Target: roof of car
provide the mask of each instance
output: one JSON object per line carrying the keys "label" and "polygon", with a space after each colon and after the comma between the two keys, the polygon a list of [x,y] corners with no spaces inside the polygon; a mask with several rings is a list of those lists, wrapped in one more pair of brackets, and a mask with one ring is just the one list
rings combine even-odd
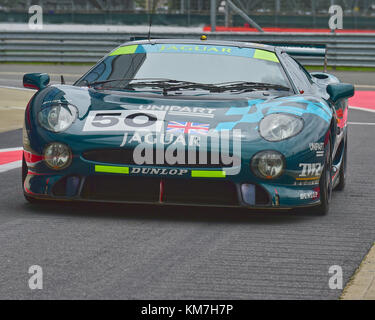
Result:
{"label": "roof of car", "polygon": [[263,49],[269,51],[275,52],[275,48],[274,46],[257,43],[246,42],[234,41],[212,40],[187,39],[151,39],[149,40],[143,40],[129,41],[122,44],[122,46],[127,45],[134,44],[138,44],[142,45],[143,44],[192,44],[225,46],[229,46],[242,48],[246,48]]}

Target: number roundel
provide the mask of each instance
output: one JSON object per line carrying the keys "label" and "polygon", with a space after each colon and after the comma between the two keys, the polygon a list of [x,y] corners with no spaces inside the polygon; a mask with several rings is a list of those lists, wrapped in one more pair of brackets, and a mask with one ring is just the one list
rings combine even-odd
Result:
{"label": "number roundel", "polygon": [[112,112],[100,111],[90,111],[84,126],[83,131],[138,131],[159,132],[162,130],[166,112],[164,111],[159,111],[149,110],[145,112],[137,110],[125,110],[117,111],[118,110]]}

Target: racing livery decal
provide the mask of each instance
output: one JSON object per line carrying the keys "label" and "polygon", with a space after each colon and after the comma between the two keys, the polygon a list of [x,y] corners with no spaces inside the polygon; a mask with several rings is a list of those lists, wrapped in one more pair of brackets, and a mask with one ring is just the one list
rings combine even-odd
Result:
{"label": "racing livery decal", "polygon": [[235,128],[240,124],[245,123],[251,124],[258,123],[266,115],[277,113],[287,113],[300,116],[311,114],[318,116],[328,122],[333,112],[324,104],[320,102],[308,100],[304,98],[296,97],[291,98],[286,98],[278,100],[273,100],[269,102],[260,99],[248,101],[248,107],[239,108],[237,107],[232,107],[227,111],[226,116],[238,116],[238,120],[234,121],[227,121],[219,123],[216,127],[216,130],[231,130]]}
{"label": "racing livery decal", "polygon": [[143,131],[160,132],[163,127],[166,111],[157,111],[151,110],[147,111],[127,110],[122,110],[120,111],[113,111],[109,112],[103,111],[91,111],[87,117],[83,131]]}

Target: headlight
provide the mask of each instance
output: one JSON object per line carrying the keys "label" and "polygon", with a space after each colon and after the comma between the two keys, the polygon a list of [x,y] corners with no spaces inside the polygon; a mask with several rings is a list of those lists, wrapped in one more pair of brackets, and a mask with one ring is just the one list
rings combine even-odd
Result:
{"label": "headlight", "polygon": [[66,130],[76,119],[78,111],[75,106],[69,105],[56,105],[44,109],[39,112],[38,116],[39,122],[41,126],[50,131],[57,132],[61,132]]}
{"label": "headlight", "polygon": [[285,166],[285,161],[284,156],[280,153],[276,151],[262,151],[253,156],[251,163],[251,167],[254,174],[261,178],[266,179],[274,179],[278,177],[283,173]]}
{"label": "headlight", "polygon": [[44,153],[44,160],[49,167],[55,170],[60,170],[65,168],[70,165],[72,159],[72,155],[69,147],[66,145],[62,143],[55,142],[50,144],[45,148]]}
{"label": "headlight", "polygon": [[272,114],[267,116],[260,122],[259,129],[260,135],[266,140],[273,142],[281,141],[288,138],[292,137],[296,135],[302,131],[304,124],[303,119],[293,115],[281,114]]}

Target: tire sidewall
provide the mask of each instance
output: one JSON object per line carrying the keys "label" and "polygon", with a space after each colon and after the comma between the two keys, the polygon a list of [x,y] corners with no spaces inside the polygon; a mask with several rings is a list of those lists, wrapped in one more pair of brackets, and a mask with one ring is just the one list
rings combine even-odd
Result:
{"label": "tire sidewall", "polygon": [[339,177],[339,184],[337,188],[337,190],[343,190],[345,186],[346,182],[347,172],[347,137],[346,137],[344,145],[343,158],[342,163],[340,168]]}
{"label": "tire sidewall", "polygon": [[320,198],[321,202],[320,209],[322,213],[327,213],[329,209],[330,201],[331,203],[332,191],[332,161],[331,142],[329,137],[326,147],[325,155],[326,154],[324,165],[324,167],[320,181]]}

